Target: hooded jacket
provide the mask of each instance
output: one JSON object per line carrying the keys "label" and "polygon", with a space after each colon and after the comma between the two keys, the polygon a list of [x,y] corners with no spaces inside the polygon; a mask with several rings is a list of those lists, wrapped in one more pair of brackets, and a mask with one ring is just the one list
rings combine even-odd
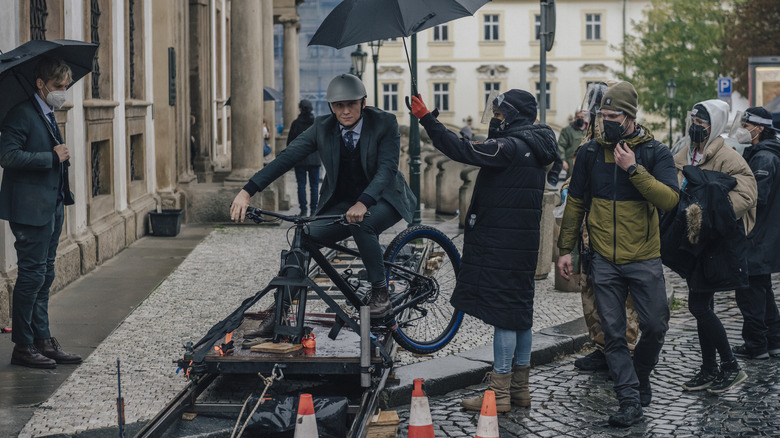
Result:
{"label": "hooded jacket", "polygon": [[[637,171],[631,176],[615,164],[614,153],[615,145],[607,143],[603,134],[582,146],[576,157],[558,242],[561,255],[569,254],[575,246],[587,206],[586,197],[591,196],[590,210],[587,220],[590,247],[611,262],[618,265],[660,257],[659,220],[658,210],[669,211],[677,204],[679,197],[673,158],[667,147],[654,139],[652,133],[638,124],[635,135],[621,140],[632,150],[637,158]],[[642,148],[653,148],[653,164],[641,163]],[[594,145],[597,155],[594,160],[586,159],[589,147]]]}
{"label": "hooded jacket", "polygon": [[699,103],[707,109],[710,116],[711,130],[701,154],[703,155],[697,163],[693,164],[694,158],[695,144],[691,144],[686,148],[681,149],[674,157],[675,166],[677,170],[678,182],[681,186],[684,179],[683,166],[692,164],[706,170],[712,170],[725,173],[734,177],[737,182],[736,187],[728,193],[737,220],[742,218],[746,233],[750,232],[755,222],[757,193],[756,181],[752,172],[746,161],[733,149],[726,146],[724,140],[720,135],[726,128],[728,117],[728,104],[722,101],[713,99]]}
{"label": "hooded jacket", "polygon": [[780,259],[777,255],[777,249],[780,245],[780,228],[774,224],[780,215],[780,198],[777,194],[780,190],[780,141],[773,139],[767,139],[760,142],[751,147],[746,149],[744,156],[755,176],[758,190],[755,225],[748,235],[748,258],[750,275],[762,275],[780,272]]}
{"label": "hooded jacket", "polygon": [[491,325],[510,330],[526,330],[532,327],[533,318],[534,278],[537,262],[540,237],[540,225],[545,178],[545,167],[557,158],[557,143],[553,132],[547,125],[533,125],[525,118],[516,118],[501,130],[497,137],[481,142],[468,141],[449,131],[429,113],[420,120],[436,148],[453,160],[480,167],[467,215],[462,263],[451,302],[454,307]]}

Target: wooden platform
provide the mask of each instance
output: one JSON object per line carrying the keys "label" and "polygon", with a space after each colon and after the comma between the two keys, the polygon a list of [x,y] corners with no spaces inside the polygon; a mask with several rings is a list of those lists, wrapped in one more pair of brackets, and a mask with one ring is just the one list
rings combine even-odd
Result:
{"label": "wooden platform", "polygon": [[[261,352],[241,348],[243,333],[255,330],[265,316],[265,312],[258,313],[246,313],[241,326],[232,333],[232,339],[235,347],[232,354],[222,356],[214,349],[205,357],[204,361],[211,371],[223,373],[269,373],[275,364],[280,364],[284,373],[309,374],[360,374],[360,337],[348,327],[342,328],[336,340],[329,339],[328,335],[335,321],[334,314],[306,313],[305,326],[311,327],[316,339],[316,349],[299,349],[287,352]],[[371,329],[379,342],[388,352],[392,344],[392,337],[386,327]],[[376,351],[372,351],[372,363],[379,364],[382,360]],[[280,344],[280,349],[285,349]]]}

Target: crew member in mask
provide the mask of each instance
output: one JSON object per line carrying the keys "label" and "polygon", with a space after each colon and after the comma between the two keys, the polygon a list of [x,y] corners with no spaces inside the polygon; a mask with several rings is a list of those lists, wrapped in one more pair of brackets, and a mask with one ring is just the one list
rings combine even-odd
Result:
{"label": "crew member in mask", "polygon": [[[660,257],[659,210],[670,210],[678,203],[679,196],[673,158],[667,147],[653,138],[652,133],[636,123],[637,92],[629,82],[619,82],[609,88],[603,96],[599,117],[603,118],[603,129],[599,129],[600,135],[582,146],[577,154],[571,180],[558,243],[561,255],[557,263],[561,276],[567,280],[573,272],[572,255],[585,214],[592,257],[590,272],[598,311],[605,340],[605,355],[620,406],[618,411],[609,417],[609,424],[616,427],[629,427],[643,418],[642,406],[648,406],[652,399],[650,375],[657,362],[668,326],[669,313],[662,265]],[[642,333],[631,357],[626,337],[626,304],[629,290],[639,317],[639,327]],[[652,157],[652,163],[637,162],[638,157]],[[652,148],[652,153],[643,152],[643,148]]]}
{"label": "crew member in mask", "polygon": [[[531,402],[528,384],[533,316],[534,278],[537,262],[540,234],[540,222],[546,167],[558,157],[554,132],[546,125],[533,125],[537,115],[537,100],[527,91],[512,89],[485,103],[492,112],[488,139],[483,142],[466,140],[449,130],[429,112],[420,97],[412,97],[412,112],[420,121],[436,148],[455,161],[480,167],[466,219],[462,264],[451,301],[455,308],[494,326],[494,362],[488,389],[495,391],[497,412],[508,412],[513,404],[528,408]],[[480,411],[483,399],[479,397],[462,399],[461,405],[466,409]]]}
{"label": "crew member in mask", "polygon": [[733,347],[733,351],[736,356],[751,359],[763,359],[780,356],[780,316],[776,302],[770,275],[780,271],[780,257],[777,257],[777,249],[780,245],[780,229],[775,224],[780,213],[780,143],[777,139],[770,112],[762,107],[748,108],[741,122],[741,127],[751,138],[752,146],[746,149],[743,156],[748,163],[756,179],[758,195],[755,225],[748,235],[749,248],[748,256],[749,287],[736,289],[736,300],[744,319],[742,333],[744,344]]}
{"label": "crew member in mask", "polygon": [[[714,293],[719,289],[707,281],[706,270],[723,271],[745,263],[722,263],[733,258],[724,258],[721,254],[739,245],[731,245],[725,248],[717,246],[718,241],[713,243],[701,242],[706,245],[703,258],[698,259],[694,269],[686,278],[689,290],[688,305],[690,312],[696,319],[702,362],[699,370],[693,377],[682,385],[684,390],[693,391],[706,390],[711,393],[721,393],[746,380],[747,376],[734,357],[724,328],[714,311]],[[692,108],[688,139],[689,146],[680,150],[674,157],[681,188],[685,183],[684,166],[693,165],[704,170],[720,172],[731,176],[737,183],[727,194],[736,220],[742,223],[746,234],[750,232],[755,221],[756,183],[750,168],[742,157],[733,149],[725,144],[724,138],[719,135],[726,129],[729,109],[728,104],[720,100],[714,99],[698,103]],[[743,260],[748,255],[738,250],[735,256]],[[718,210],[711,210],[703,214],[719,214]],[[730,278],[736,278],[740,273],[735,271]]]}
{"label": "crew member in mask", "polygon": [[55,120],[54,110],[60,109],[66,101],[66,89],[71,83],[72,74],[69,65],[56,58],[43,58],[34,69],[35,94],[9,111],[0,129],[0,166],[4,168],[2,185],[0,189],[0,219],[7,220],[14,235],[17,257],[18,275],[13,292],[12,326],[12,340],[15,344],[11,358],[12,364],[36,368],[55,368],[57,364],[79,364],[82,360],[80,356],[64,352],[49,330],[48,305],[50,289],[55,277],[54,264],[64,217],[64,205],[73,205],[74,199],[69,186],[68,170],[70,154]]}
{"label": "crew member in mask", "polygon": [[576,150],[582,143],[586,135],[588,126],[587,117],[587,110],[580,110],[575,113],[574,121],[562,129],[558,141],[559,152],[564,162],[563,168],[568,172],[571,172],[574,155]]}

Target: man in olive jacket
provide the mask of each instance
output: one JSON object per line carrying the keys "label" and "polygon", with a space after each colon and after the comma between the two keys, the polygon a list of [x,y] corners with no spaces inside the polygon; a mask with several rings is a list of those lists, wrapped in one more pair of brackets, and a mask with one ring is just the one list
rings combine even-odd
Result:
{"label": "man in olive jacket", "polygon": [[64,352],[49,330],[48,307],[50,289],[55,277],[54,264],[64,217],[64,206],[74,203],[68,180],[69,150],[56,124],[53,109],[59,109],[66,101],[65,91],[71,82],[71,70],[67,64],[58,59],[44,58],[34,68],[35,94],[9,111],[0,130],[0,164],[3,168],[3,180],[0,189],[0,219],[8,220],[15,239],[18,273],[13,292],[12,321],[13,325],[12,340],[15,344],[10,363],[35,368],[55,368],[57,364],[79,364],[82,360],[80,356]]}
{"label": "man in olive jacket", "polygon": [[[325,215],[345,214],[348,223],[359,223],[360,227],[314,222],[310,228],[308,238],[320,243],[332,243],[353,236],[360,252],[372,290],[370,302],[372,320],[382,320],[390,314],[392,309],[388,299],[382,250],[378,238],[381,233],[402,219],[411,223],[417,200],[399,170],[400,134],[395,116],[375,108],[365,106],[366,92],[362,82],[355,75],[343,74],[333,79],[327,88],[327,99],[334,113],[316,118],[313,125],[292,141],[282,153],[254,175],[234,199],[230,209],[231,220],[243,222],[250,198],[255,193],[262,190],[310,154],[318,151],[326,172],[318,204],[314,213]],[[265,323],[259,331],[268,334]]]}
{"label": "man in olive jacket", "polygon": [[[662,265],[660,257],[659,218],[658,210],[670,210],[679,200],[676,172],[672,155],[667,147],[654,139],[649,131],[636,123],[637,93],[629,82],[621,82],[608,89],[602,100],[603,129],[598,137],[582,146],[576,158],[558,243],[561,255],[556,266],[566,280],[573,271],[571,256],[586,209],[590,209],[587,220],[590,246],[594,252],[591,265],[591,272],[597,307],[605,337],[605,353],[620,407],[609,419],[611,426],[628,427],[642,419],[642,405],[647,406],[651,400],[649,376],[657,362],[667,329],[669,316]],[[629,289],[640,320],[641,337],[635,348],[633,361],[626,340],[626,316],[625,305]],[[652,163],[637,163],[637,157],[652,157]],[[653,148],[652,153],[642,153],[641,148]],[[596,154],[589,159],[587,154]]]}

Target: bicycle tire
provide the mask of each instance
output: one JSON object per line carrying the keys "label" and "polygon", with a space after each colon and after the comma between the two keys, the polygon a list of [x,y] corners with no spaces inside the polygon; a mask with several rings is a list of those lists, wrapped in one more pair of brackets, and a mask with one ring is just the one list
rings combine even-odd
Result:
{"label": "bicycle tire", "polygon": [[[413,353],[422,354],[430,354],[443,348],[453,339],[463,321],[463,313],[456,310],[448,303],[454,289],[461,261],[459,252],[450,239],[435,228],[423,225],[415,225],[398,234],[385,250],[385,260],[402,265],[435,280],[436,293],[414,306],[405,309],[395,316],[395,322],[398,327],[393,332],[393,337],[400,346]],[[408,287],[408,280],[397,278],[392,267],[387,269],[387,278],[390,295],[394,308],[416,297],[415,292],[405,295],[397,289]],[[427,274],[422,263],[424,257],[426,262]]]}

